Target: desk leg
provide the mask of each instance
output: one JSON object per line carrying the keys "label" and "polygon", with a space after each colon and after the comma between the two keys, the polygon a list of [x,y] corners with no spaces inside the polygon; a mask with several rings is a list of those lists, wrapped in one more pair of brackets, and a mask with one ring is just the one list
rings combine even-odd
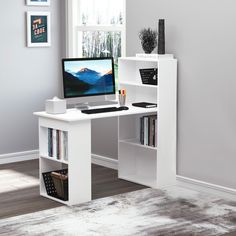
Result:
{"label": "desk leg", "polygon": [[81,121],[74,123],[69,124],[68,137],[68,166],[69,188],[69,205],[74,205],[86,202],[91,200],[91,120],[84,120],[86,121]]}

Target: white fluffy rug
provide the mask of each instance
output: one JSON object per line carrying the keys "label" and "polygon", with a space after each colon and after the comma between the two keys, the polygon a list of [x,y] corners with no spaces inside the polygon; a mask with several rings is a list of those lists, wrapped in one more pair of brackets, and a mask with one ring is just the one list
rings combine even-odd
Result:
{"label": "white fluffy rug", "polygon": [[70,207],[64,206],[31,214],[9,218],[0,221],[0,235],[28,236],[41,235],[50,235],[102,236],[122,236],[157,235],[200,236],[221,235],[236,230],[236,202],[232,202],[213,196],[198,193],[191,191],[183,197],[183,193],[181,196],[177,193],[171,193],[163,191],[151,189],[146,189],[96,200],[74,207]]}

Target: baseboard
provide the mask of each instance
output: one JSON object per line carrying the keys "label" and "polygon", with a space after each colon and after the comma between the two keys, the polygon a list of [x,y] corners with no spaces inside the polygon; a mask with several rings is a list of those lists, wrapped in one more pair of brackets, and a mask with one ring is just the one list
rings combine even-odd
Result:
{"label": "baseboard", "polygon": [[202,181],[178,175],[176,176],[176,180],[180,182],[189,184],[193,186],[198,187],[198,191],[200,187],[202,189],[200,190],[210,191],[214,191],[215,193],[222,194],[229,194],[235,197],[236,197],[236,189],[226,187]]}
{"label": "baseboard", "polygon": [[17,162],[25,161],[29,160],[38,159],[39,155],[39,151],[37,150],[32,150],[30,151],[26,151],[22,152],[12,153],[4,154],[0,155],[0,164],[5,164]]}
{"label": "baseboard", "polygon": [[92,154],[92,163],[98,165],[113,169],[117,170],[118,168],[118,160],[113,159],[103,156],[98,155],[96,154]]}
{"label": "baseboard", "polygon": [[[32,151],[28,151],[13,153],[4,154],[0,155],[0,164],[6,164],[11,163],[24,161],[38,159],[39,155],[39,151],[37,150],[30,150]],[[92,155],[92,163],[95,164],[109,168],[117,170],[118,168],[118,160],[112,159],[104,156],[93,154]]]}

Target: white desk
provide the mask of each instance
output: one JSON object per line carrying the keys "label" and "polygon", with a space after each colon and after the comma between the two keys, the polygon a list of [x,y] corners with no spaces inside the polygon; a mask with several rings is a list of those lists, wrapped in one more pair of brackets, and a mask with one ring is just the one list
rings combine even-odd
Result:
{"label": "white desk", "polygon": [[[36,112],[33,114],[39,117],[39,139],[40,161],[40,193],[41,195],[68,205],[73,205],[89,201],[91,200],[91,120],[96,119],[121,116],[131,116],[137,114],[156,113],[158,108],[141,108],[129,106],[129,110],[94,114],[85,114],[76,109],[70,109],[64,114],[52,115],[45,112]],[[42,173],[62,168],[64,164],[68,164],[69,198],[67,202],[48,196],[46,192],[42,176]],[[48,156],[47,148],[48,128],[60,130],[68,132],[68,161],[58,160],[52,158]]]}
{"label": "white desk", "polygon": [[[44,112],[38,112],[34,113],[39,117],[40,169],[40,194],[47,197],[43,181],[41,173],[58,169],[61,169],[64,163],[68,165],[69,173],[69,201],[64,203],[69,205],[73,205],[91,200],[91,120],[95,119],[113,117],[118,117],[118,173],[120,178],[155,188],[160,188],[175,184],[176,176],[176,144],[177,90],[177,60],[171,55],[156,56],[148,58],[145,54],[145,58],[141,57],[129,57],[119,58],[118,76],[119,80],[119,89],[125,88],[127,92],[127,104],[134,102],[146,101],[158,104],[158,108],[151,108],[147,109],[129,106],[129,110],[113,112],[93,114],[88,115],[76,110],[68,110],[66,114],[56,115],[51,115]],[[47,143],[48,135],[48,128],[66,131],[68,135],[68,161],[59,161],[48,157],[48,147]],[[158,109],[157,128],[157,147],[153,147],[141,145],[139,140],[140,132],[140,118],[148,113],[152,113],[157,114]],[[158,85],[143,84],[140,75],[140,69],[144,68],[158,68]]]}

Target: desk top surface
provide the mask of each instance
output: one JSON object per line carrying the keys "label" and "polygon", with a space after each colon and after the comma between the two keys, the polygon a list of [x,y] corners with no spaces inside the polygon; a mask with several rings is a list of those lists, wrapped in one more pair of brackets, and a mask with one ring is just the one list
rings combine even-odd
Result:
{"label": "desk top surface", "polygon": [[[105,118],[121,116],[129,115],[138,114],[152,113],[157,112],[157,107],[153,108],[145,108],[135,107],[131,105],[130,105],[128,110],[116,111],[112,112],[108,112],[91,114],[87,114],[81,113],[81,111],[77,109],[67,109],[67,112],[63,114],[51,114],[44,112],[46,111],[38,112],[34,112],[34,115],[38,116],[38,117],[51,119],[63,121],[68,122],[74,122],[82,120],[89,120],[94,119]],[[102,107],[106,107],[105,106],[102,106]],[[110,106],[106,106],[107,107],[109,107]],[[110,105],[113,106],[115,105]]]}

